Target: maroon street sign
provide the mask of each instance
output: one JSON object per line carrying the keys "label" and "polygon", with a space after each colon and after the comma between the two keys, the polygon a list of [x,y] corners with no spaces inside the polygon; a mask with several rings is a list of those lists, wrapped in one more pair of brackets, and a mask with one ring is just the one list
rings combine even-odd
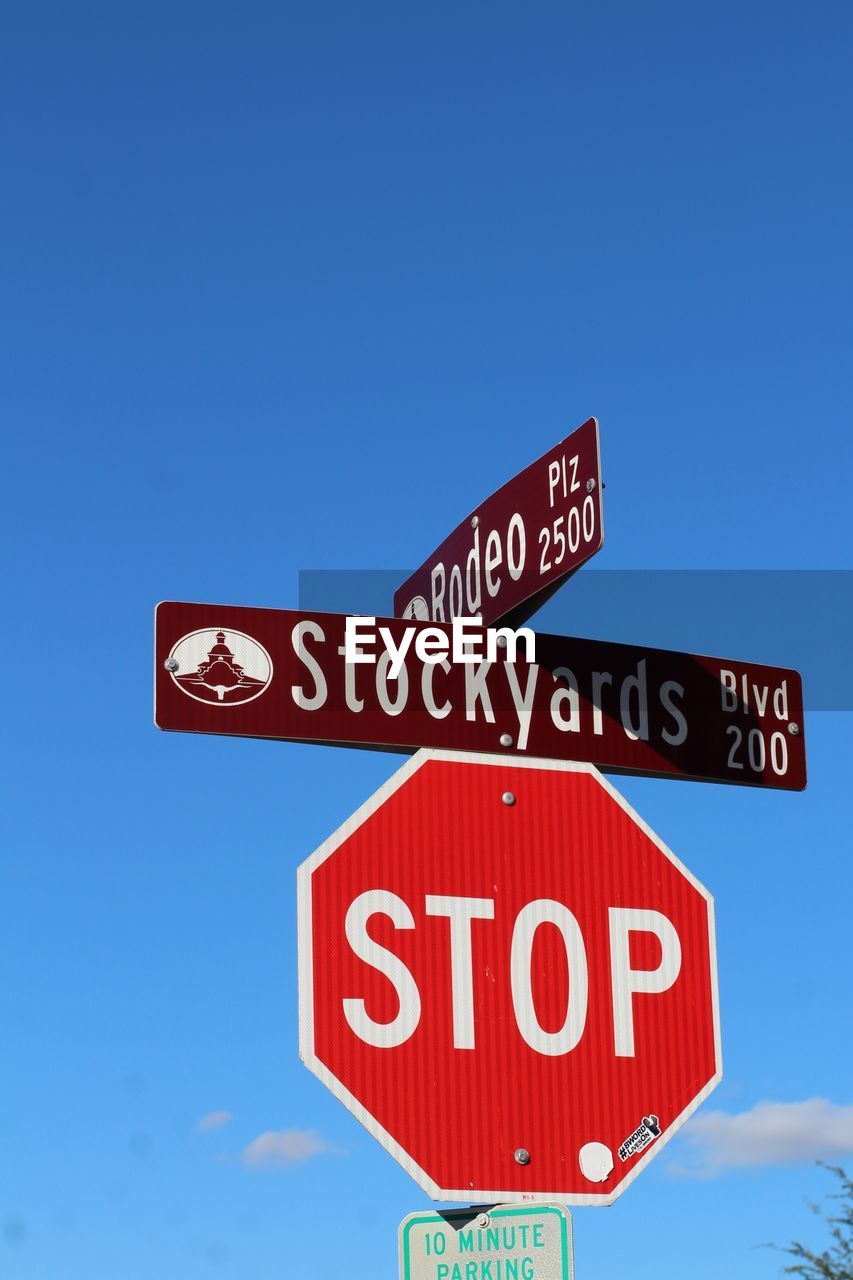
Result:
{"label": "maroon street sign", "polygon": [[[155,721],[161,729],[260,737],[397,750],[433,747],[592,762],[605,770],[799,790],[806,786],[802,688],[800,674],[790,669],[641,647],[537,633],[535,663],[507,661],[508,649],[497,649],[494,661],[427,663],[409,647],[397,678],[391,675],[391,653],[379,642],[374,666],[346,663],[344,653],[346,615],[165,601],[156,608]],[[396,619],[375,619],[398,647],[408,629],[450,636],[451,626]]]}
{"label": "maroon street sign", "polygon": [[593,417],[490,496],[465,519],[394,595],[394,616],[446,622],[457,616],[480,616],[486,626],[508,619],[517,625],[541,606],[556,589],[603,545],[603,513],[598,422]]}

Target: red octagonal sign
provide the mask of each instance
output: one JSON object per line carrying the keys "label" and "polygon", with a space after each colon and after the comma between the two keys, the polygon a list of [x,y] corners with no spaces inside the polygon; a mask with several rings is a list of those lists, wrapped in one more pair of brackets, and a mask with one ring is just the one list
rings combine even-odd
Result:
{"label": "red octagonal sign", "polygon": [[610,1203],[715,1087],[721,1076],[713,904],[710,895],[592,765],[421,750],[305,863],[299,870],[300,1049],[303,1060],[432,1197],[439,1200],[512,1201],[553,1198],[576,1204]]}

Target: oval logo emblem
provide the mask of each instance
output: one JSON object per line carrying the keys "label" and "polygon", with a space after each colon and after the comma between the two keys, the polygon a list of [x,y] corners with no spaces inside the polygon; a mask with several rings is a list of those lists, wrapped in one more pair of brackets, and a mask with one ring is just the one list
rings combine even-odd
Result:
{"label": "oval logo emblem", "polygon": [[251,701],[263,694],[272,679],[273,667],[269,654],[261,644],[246,634],[235,630],[207,628],[187,634],[174,645],[167,664],[174,683],[188,696],[196,700],[218,706],[238,705]]}

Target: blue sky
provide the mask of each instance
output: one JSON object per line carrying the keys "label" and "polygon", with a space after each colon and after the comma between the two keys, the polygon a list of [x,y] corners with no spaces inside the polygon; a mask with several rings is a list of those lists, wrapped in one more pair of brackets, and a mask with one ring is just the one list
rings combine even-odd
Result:
{"label": "blue sky", "polygon": [[[2,289],[4,648],[3,891],[0,895],[0,1275],[11,1280],[151,1280],[395,1275],[396,1224],[425,1197],[297,1060],[294,869],[399,763],[382,754],[157,733],[151,722],[151,611],[159,598],[294,607],[302,569],[412,569],[473,504],[593,413],[601,420],[607,545],[583,576],[609,570],[848,570],[851,566],[849,386],[851,16],[847,4],[715,4],[227,5],[8,5],[0,17]],[[821,1233],[803,1203],[830,1188],[813,1159],[851,1145],[849,942],[850,699],[807,715],[810,786],[801,796],[630,778],[619,789],[716,896],[725,1079],[696,1122],[611,1208],[576,1211],[577,1276],[690,1276],[774,1277],[782,1260],[759,1244]],[[785,662],[809,609],[794,588],[784,610],[768,613],[718,593],[732,656]],[[645,602],[640,585],[606,610],[611,639],[678,645],[691,620]],[[541,628],[597,634],[577,578],[536,619]],[[831,687],[826,648],[805,647],[805,687]],[[245,1153],[262,1134],[283,1132],[276,1167],[258,1167]],[[849,620],[849,598],[832,600],[821,629]],[[232,1119],[199,1132],[200,1119],[218,1111]]]}

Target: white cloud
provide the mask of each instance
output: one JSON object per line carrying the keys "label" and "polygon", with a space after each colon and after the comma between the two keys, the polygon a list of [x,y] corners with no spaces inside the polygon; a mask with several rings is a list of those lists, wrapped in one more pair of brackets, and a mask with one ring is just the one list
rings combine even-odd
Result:
{"label": "white cloud", "polygon": [[224,1110],[211,1112],[204,1115],[198,1120],[196,1127],[198,1132],[208,1132],[220,1129],[229,1123],[233,1118],[232,1113]]}
{"label": "white cloud", "polygon": [[853,1105],[838,1105],[820,1097],[798,1102],[759,1101],[751,1110],[737,1114],[709,1111],[698,1114],[683,1128],[683,1143],[687,1144],[686,1163],[670,1165],[671,1172],[701,1177],[712,1177],[727,1168],[794,1164],[843,1159],[853,1153]]}
{"label": "white cloud", "polygon": [[268,1131],[261,1134],[248,1144],[242,1154],[243,1163],[250,1168],[269,1168],[285,1166],[303,1162],[322,1154],[336,1154],[335,1149],[313,1130],[284,1129],[277,1131]]}

